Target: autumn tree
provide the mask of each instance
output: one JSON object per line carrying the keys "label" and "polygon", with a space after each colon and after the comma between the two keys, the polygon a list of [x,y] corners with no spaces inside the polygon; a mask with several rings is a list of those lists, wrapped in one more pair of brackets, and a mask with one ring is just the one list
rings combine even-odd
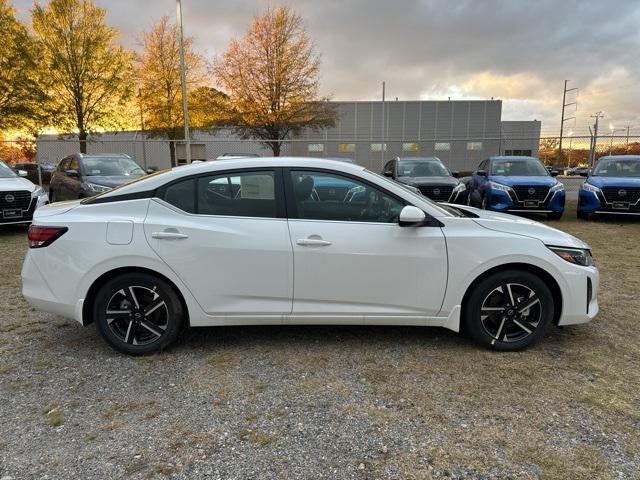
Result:
{"label": "autumn tree", "polygon": [[34,42],[26,27],[15,18],[15,9],[9,5],[7,0],[0,0],[0,131],[30,127],[41,115],[41,106],[45,99],[44,93],[40,87],[38,76],[37,50],[34,46]]}
{"label": "autumn tree", "polygon": [[264,145],[272,149],[274,156],[279,156],[283,139],[307,129],[318,129],[335,124],[336,113],[327,102],[320,99],[318,94],[320,58],[315,49],[315,45],[306,33],[302,19],[288,7],[279,7],[274,9],[270,8],[263,14],[254,19],[250,28],[241,40],[232,40],[227,51],[214,65],[213,69],[218,84],[227,95],[227,121],[234,125],[237,132],[244,138],[260,139]]}
{"label": "autumn tree", "polygon": [[42,58],[42,65],[46,72],[46,88],[49,98],[46,106],[51,118],[51,126],[68,132],[77,130],[81,152],[86,152],[87,134],[101,128],[118,128],[122,123],[124,110],[131,94],[130,77],[132,55],[116,44],[118,30],[105,24],[106,9],[95,6],[91,0],[51,0],[47,6],[35,5],[32,11],[32,22],[38,45],[38,51]]}
{"label": "autumn tree", "polygon": [[[141,40],[143,50],[136,58],[136,77],[138,81],[139,99],[145,115],[146,128],[153,134],[172,140],[184,140],[184,124],[183,120],[178,29],[176,25],[170,23],[168,17],[164,17],[147,32],[143,33]],[[202,55],[195,51],[192,38],[186,37],[184,41],[186,82],[188,91],[187,100],[191,118],[189,126],[204,127],[214,123],[219,95],[216,91],[206,86],[206,62]],[[175,142],[170,142],[170,153],[172,165],[176,165],[175,154]]]}

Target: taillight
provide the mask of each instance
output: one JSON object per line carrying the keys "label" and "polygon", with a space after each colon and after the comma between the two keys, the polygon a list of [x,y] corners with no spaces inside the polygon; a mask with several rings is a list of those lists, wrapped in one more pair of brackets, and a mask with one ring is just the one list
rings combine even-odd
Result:
{"label": "taillight", "polygon": [[37,226],[31,225],[28,231],[28,240],[29,248],[40,248],[48,246],[61,236],[68,231],[68,227],[51,227]]}

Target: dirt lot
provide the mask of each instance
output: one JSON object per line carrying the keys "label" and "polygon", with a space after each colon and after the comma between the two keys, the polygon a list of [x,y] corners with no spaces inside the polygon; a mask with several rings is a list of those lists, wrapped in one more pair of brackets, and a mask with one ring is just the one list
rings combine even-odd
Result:
{"label": "dirt lot", "polygon": [[136,359],[117,354],[104,344],[94,327],[85,329],[67,320],[30,310],[21,297],[19,272],[25,248],[25,229],[16,228],[0,231],[0,464],[0,478],[236,478],[625,478],[640,478],[640,246],[640,223],[604,221],[585,223],[569,218],[554,225],[589,241],[602,274],[601,315],[589,325],[551,330],[542,344],[526,352],[511,354],[489,353],[446,330],[421,328],[308,327],[216,328],[187,331],[176,347],[161,355]]}

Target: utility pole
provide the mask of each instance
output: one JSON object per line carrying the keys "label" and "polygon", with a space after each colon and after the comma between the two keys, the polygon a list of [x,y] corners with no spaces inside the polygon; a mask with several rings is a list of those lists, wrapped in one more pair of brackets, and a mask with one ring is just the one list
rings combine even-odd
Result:
{"label": "utility pole", "polygon": [[385,111],[385,95],[386,83],[384,80],[382,83],[382,104],[381,108],[382,112],[382,126],[381,135],[382,139],[381,148],[381,170],[384,169],[385,149],[385,126],[386,122]]}
{"label": "utility pole", "polygon": [[563,95],[561,116],[560,135],[558,156],[557,165],[562,165],[562,153],[563,131],[564,123],[568,120],[575,119],[575,114],[573,117],[565,118],[565,109],[567,106],[576,105],[577,109],[577,102],[566,103],[566,96],[568,92],[574,91],[578,92],[578,88],[567,89],[567,85],[569,80],[565,80],[564,83]]}
{"label": "utility pole", "polygon": [[589,166],[591,167],[594,165],[597,146],[598,134],[599,119],[604,117],[604,112],[599,111],[592,115],[591,114],[591,118],[595,118],[592,148],[589,161]]}
{"label": "utility pole", "polygon": [[142,100],[142,96],[141,89],[139,89],[138,96],[139,104],[140,122],[142,141],[142,147],[143,165],[145,169],[147,169],[146,148],[145,133],[144,116]]}
{"label": "utility pole", "polygon": [[180,70],[182,93],[183,116],[184,126],[185,145],[186,155],[186,163],[191,164],[191,155],[188,111],[186,82],[185,63],[184,48],[183,25],[182,15],[181,0],[176,0],[177,19],[178,23],[179,35],[180,61]]}

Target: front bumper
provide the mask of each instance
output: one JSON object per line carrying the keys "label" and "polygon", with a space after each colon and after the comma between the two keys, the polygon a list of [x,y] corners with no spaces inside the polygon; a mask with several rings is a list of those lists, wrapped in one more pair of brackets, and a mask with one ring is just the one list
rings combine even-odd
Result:
{"label": "front bumper", "polygon": [[0,226],[4,225],[27,224],[32,222],[34,213],[36,209],[48,203],[48,195],[46,194],[32,198],[27,209],[23,209],[19,208],[20,212],[19,216],[8,216],[6,219],[4,210],[0,210]]}
{"label": "front bumper", "polygon": [[487,205],[490,210],[506,213],[553,213],[560,214],[564,212],[566,195],[564,190],[549,193],[546,199],[534,206],[527,206],[524,202],[515,200],[510,193],[505,191],[494,189],[489,189],[486,194],[487,196]]}
{"label": "front bumper", "polygon": [[599,273],[596,267],[584,267],[573,266],[563,273],[568,280],[563,293],[563,310],[558,323],[559,326],[567,325],[582,324],[593,320],[599,311],[599,306],[597,298],[599,289]]}
{"label": "front bumper", "polygon": [[619,208],[612,202],[607,202],[602,192],[593,192],[580,188],[578,195],[578,203],[577,212],[584,214],[601,214],[624,215],[632,215],[636,216],[640,215],[640,200],[634,204],[630,204],[624,208]]}

